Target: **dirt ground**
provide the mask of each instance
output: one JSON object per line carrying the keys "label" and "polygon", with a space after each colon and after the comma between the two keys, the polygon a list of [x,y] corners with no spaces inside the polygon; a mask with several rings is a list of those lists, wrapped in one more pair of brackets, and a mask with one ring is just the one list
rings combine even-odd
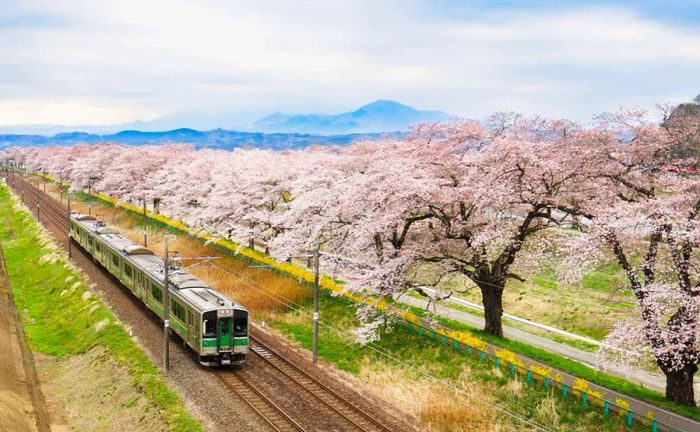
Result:
{"label": "dirt ground", "polygon": [[101,348],[94,348],[86,353],[60,359],[39,355],[35,358],[54,424],[51,428],[53,432],[61,432],[65,430],[86,431],[133,431],[154,432],[167,430],[159,414],[142,393],[134,387],[126,369],[108,357]]}
{"label": "dirt ground", "polygon": [[49,430],[50,421],[33,361],[32,354],[26,344],[12,298],[12,294],[5,270],[1,246],[0,248],[0,431],[24,432],[35,431],[43,432]]}

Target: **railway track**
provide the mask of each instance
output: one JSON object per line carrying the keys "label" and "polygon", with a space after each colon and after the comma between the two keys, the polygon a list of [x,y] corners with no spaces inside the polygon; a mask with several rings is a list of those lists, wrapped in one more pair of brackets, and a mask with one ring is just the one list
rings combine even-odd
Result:
{"label": "railway track", "polygon": [[[281,354],[251,335],[251,351],[260,358],[283,378],[299,387],[319,404],[323,406],[349,428],[363,432],[387,432],[392,430],[362,409],[294,364]],[[307,430],[295,420],[241,372],[235,370],[229,371],[215,370],[214,373],[223,386],[235,394],[242,400],[276,432],[299,431],[303,432]],[[38,203],[40,222],[48,222],[54,225],[63,233],[68,234],[67,220],[68,216],[68,209],[27,180],[15,173],[13,180],[10,175],[7,182],[23,200],[36,217]]]}
{"label": "railway track", "polygon": [[254,336],[250,335],[251,344],[249,349],[266,363],[300,387],[345,421],[350,426],[360,431],[367,432],[373,431],[388,432],[393,430],[383,424],[371,415],[350,401],[297,366],[280,353],[267,346]]}
{"label": "railway track", "polygon": [[56,201],[52,197],[15,173],[13,178],[8,176],[8,185],[12,187],[32,213],[36,217],[38,207],[39,222],[48,220],[59,228],[59,230],[67,235],[68,231],[67,222],[68,214],[68,210]]}
{"label": "railway track", "polygon": [[236,394],[272,428],[275,432],[305,432],[305,429],[295,421],[276,404],[248,380],[235,370],[231,371],[216,371],[217,378],[222,382],[225,387]]}

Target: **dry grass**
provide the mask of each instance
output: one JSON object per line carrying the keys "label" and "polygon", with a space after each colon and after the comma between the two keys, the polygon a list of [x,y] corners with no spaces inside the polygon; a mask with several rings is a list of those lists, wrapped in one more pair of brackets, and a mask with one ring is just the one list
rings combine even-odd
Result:
{"label": "dry grass", "polygon": [[516,397],[521,396],[523,392],[523,385],[521,380],[516,377],[516,378],[509,381],[506,387],[509,392],[511,396]]}
{"label": "dry grass", "polygon": [[551,395],[543,399],[537,407],[535,411],[535,419],[540,423],[553,428],[558,428],[560,425],[560,417],[557,410],[559,402]]}
{"label": "dry grass", "polygon": [[426,380],[416,376],[415,372],[409,369],[383,363],[367,361],[360,372],[360,378],[376,393],[393,404],[402,408],[406,414],[426,425],[424,430],[432,432],[452,432],[495,431],[494,413],[490,407],[479,402],[475,398],[491,402],[490,396],[483,392],[484,388],[469,382],[469,372],[466,368],[460,381],[460,390],[443,383]]}

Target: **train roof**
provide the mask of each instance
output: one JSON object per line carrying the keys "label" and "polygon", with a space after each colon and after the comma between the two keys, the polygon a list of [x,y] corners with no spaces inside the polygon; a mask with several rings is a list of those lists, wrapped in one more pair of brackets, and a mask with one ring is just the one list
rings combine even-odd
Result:
{"label": "train roof", "polygon": [[[110,228],[103,222],[97,220],[94,216],[77,213],[73,213],[70,217],[93,235],[119,253],[128,261],[146,273],[153,279],[162,284],[164,283],[164,260],[145,247],[135,243],[118,232]],[[176,292],[185,300],[202,311],[229,308],[246,309],[241,305],[236,303],[226,296],[211,288],[207,283],[179,268],[170,267],[169,274],[169,284],[172,292]]]}

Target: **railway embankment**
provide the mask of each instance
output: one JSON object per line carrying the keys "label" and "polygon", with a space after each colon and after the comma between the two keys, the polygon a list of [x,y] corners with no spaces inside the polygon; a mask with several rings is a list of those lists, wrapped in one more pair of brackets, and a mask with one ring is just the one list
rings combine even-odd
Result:
{"label": "railway embankment", "polygon": [[[90,288],[89,282],[68,260],[64,252],[32,217],[27,210],[14,201],[6,186],[0,184],[0,236],[7,278],[28,346],[34,354],[36,368],[53,430],[82,430],[197,431],[202,429],[200,423],[189,414],[179,396],[165,384],[161,372],[142,351],[123,326]],[[22,416],[36,418],[41,413],[29,389],[19,403],[23,404]],[[7,430],[38,430],[35,424],[26,429],[11,428]],[[0,418],[7,420],[3,412]]]}
{"label": "railway embankment", "polygon": [[50,422],[31,351],[28,349],[14,303],[10,284],[2,256],[2,246],[0,242],[0,430],[23,432],[45,432],[50,430]]}

